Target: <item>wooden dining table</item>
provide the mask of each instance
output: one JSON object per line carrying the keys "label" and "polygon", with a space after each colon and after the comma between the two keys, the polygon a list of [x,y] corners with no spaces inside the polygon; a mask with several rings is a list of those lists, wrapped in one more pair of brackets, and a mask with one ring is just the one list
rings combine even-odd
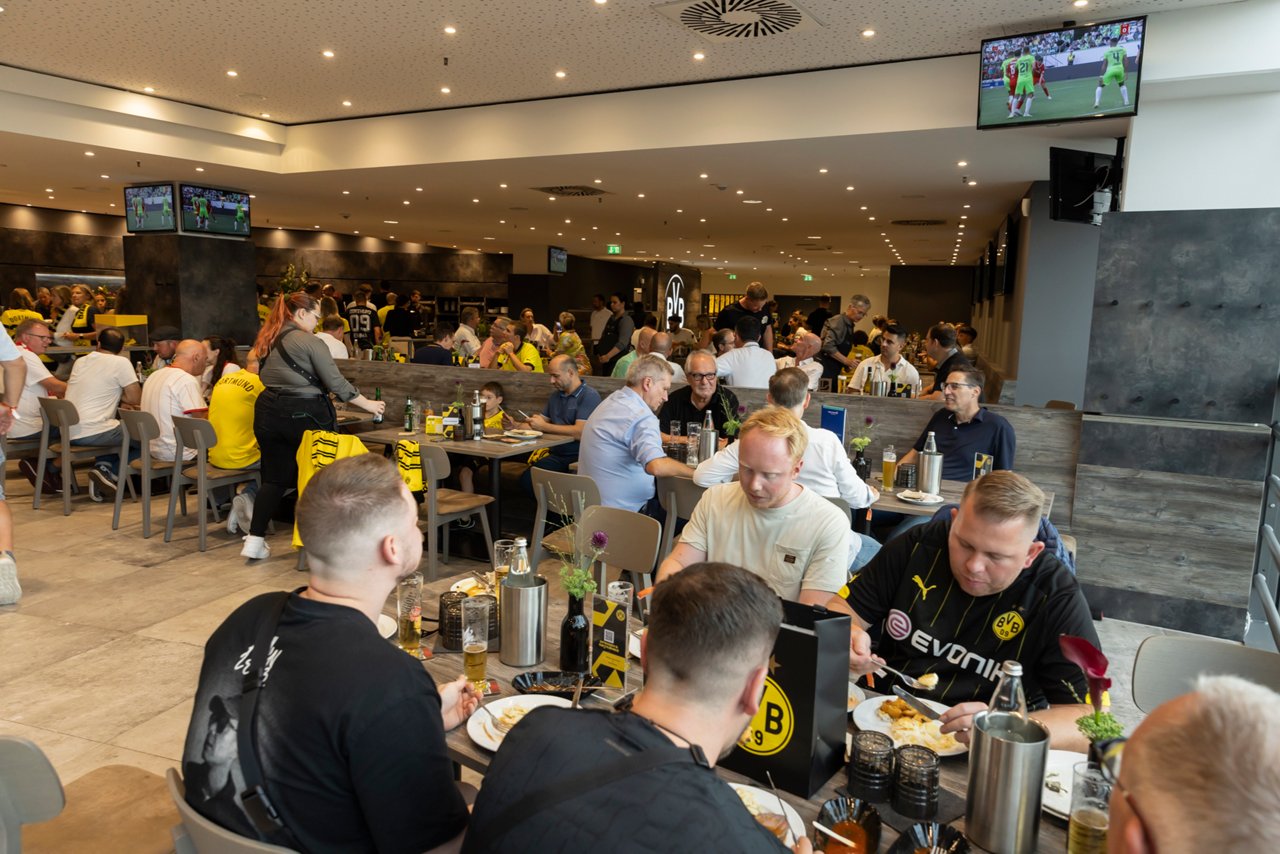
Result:
{"label": "wooden dining table", "polygon": [[[967,483],[963,481],[942,480],[938,494],[945,500],[932,504],[920,504],[902,500],[900,495],[904,490],[896,487],[893,491],[884,490],[882,474],[872,474],[871,483],[880,493],[879,499],[872,505],[872,509],[914,516],[931,516],[944,504],[959,504]],[[1049,516],[1054,500],[1054,491],[1043,489],[1045,496],[1043,516]]]}
{"label": "wooden dining table", "polygon": [[544,434],[533,440],[508,443],[496,437],[477,440],[452,440],[440,435],[429,435],[421,430],[410,432],[403,431],[400,426],[384,426],[376,429],[364,429],[356,432],[358,437],[364,444],[375,443],[393,447],[400,440],[414,440],[422,444],[435,444],[451,455],[463,457],[479,457],[490,461],[490,494],[493,498],[490,507],[490,521],[495,537],[500,536],[501,528],[501,460],[524,457],[538,450],[566,444],[574,440],[567,436]]}
{"label": "wooden dining table", "polygon": [[[503,664],[495,651],[488,654],[487,678],[497,680],[503,697],[517,695],[511,684],[513,678],[521,672],[559,669],[558,634],[560,623],[567,612],[567,596],[559,582],[556,560],[542,562],[540,572],[548,579],[548,618],[544,661],[531,667],[515,668]],[[796,811],[813,838],[812,824],[825,800],[845,796],[846,773],[842,768],[809,799],[784,791],[780,797]],[[484,775],[495,754],[471,740],[465,723],[446,734],[447,749],[453,762]],[[967,787],[967,754],[941,758],[940,783],[942,788],[963,798]],[[451,681],[463,673],[463,658],[460,652],[438,652],[422,663],[438,684]],[[1051,854],[1066,851],[1066,822],[1042,813],[1037,850]],[[460,577],[440,579],[425,586],[423,616],[436,612],[439,595],[448,590]],[[769,782],[756,780],[719,766],[716,773],[724,780],[769,789]],[[584,696],[583,707],[605,709],[618,697],[617,691],[604,696]],[[879,851],[888,851],[899,834],[885,822]],[[639,661],[632,659],[629,688],[638,688],[642,680]],[[962,816],[949,823],[963,831],[965,821]],[[394,596],[384,611],[395,617]],[[422,647],[431,648],[433,639],[423,637]],[[850,719],[849,732],[857,729]],[[485,697],[485,703],[497,698]]]}

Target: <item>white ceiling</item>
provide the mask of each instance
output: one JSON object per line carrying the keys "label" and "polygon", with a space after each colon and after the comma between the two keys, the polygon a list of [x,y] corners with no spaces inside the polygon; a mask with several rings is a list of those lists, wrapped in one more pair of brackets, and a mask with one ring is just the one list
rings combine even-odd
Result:
{"label": "white ceiling", "polygon": [[[1124,134],[1128,122],[1119,120],[985,135],[968,128],[895,134],[288,175],[103,149],[86,158],[85,145],[0,133],[0,202],[107,213],[121,213],[120,186],[147,180],[197,180],[254,191],[253,225],[325,230],[490,251],[531,255],[553,242],[581,255],[604,257],[606,243],[622,243],[625,258],[666,258],[763,278],[882,276],[899,255],[906,264],[948,264],[958,233],[965,232],[958,263],[972,263],[1031,180],[1048,178],[1047,145],[1073,143],[1105,151],[1105,138]],[[667,85],[974,51],[981,38],[1060,24],[1064,18],[1097,19],[1206,5],[1215,0],[1098,1],[1079,11],[1067,0],[731,0],[721,2],[797,6],[801,25],[780,34],[728,41],[703,38],[659,11],[651,0],[510,0],[422,2],[418,0],[225,0],[213,5],[147,0],[111,4],[86,0],[0,0],[0,55],[8,65],[133,91],[152,85],[159,97],[290,123]],[[600,200],[548,197],[530,187],[594,183],[609,193]],[[983,182],[973,189],[961,183],[960,158],[981,164]],[[894,219],[941,219],[938,227],[885,227]],[[763,204],[742,205],[742,186]]]}

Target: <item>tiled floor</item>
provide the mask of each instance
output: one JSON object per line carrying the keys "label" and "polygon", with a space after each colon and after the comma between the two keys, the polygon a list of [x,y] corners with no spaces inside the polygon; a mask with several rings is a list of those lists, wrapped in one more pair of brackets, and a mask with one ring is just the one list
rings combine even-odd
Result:
{"label": "tiled floor", "polygon": [[[24,597],[16,606],[0,607],[0,732],[28,737],[46,751],[65,784],[102,765],[122,763],[161,773],[179,762],[204,644],[211,631],[240,603],[263,592],[292,588],[304,582],[283,532],[273,537],[274,557],[251,568],[238,556],[240,541],[220,528],[211,530],[208,552],[198,552],[194,522],[179,522],[172,543],[163,543],[163,528],[144,541],[137,506],[126,503],[120,530],[111,531],[111,506],[77,498],[70,518],[61,516],[61,501],[48,502],[39,512],[31,509],[31,487],[10,464],[6,485],[15,528],[16,552]],[[1098,626],[1117,681],[1112,695],[1117,713],[1131,727],[1141,717],[1129,700],[1128,679],[1137,645],[1144,637],[1162,630],[1108,620]],[[167,506],[157,498],[152,519],[162,518]],[[465,562],[454,560],[453,569],[466,570]]]}

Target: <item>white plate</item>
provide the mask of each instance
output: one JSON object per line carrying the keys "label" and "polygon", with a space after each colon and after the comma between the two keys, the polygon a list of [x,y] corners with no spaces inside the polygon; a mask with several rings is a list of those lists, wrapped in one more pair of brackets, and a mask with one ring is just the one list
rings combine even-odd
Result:
{"label": "white plate", "polygon": [[866,699],[866,695],[864,691],[853,682],[848,682],[848,704],[847,711],[852,713],[857,705]]}
{"label": "white plate", "polygon": [[784,844],[794,844],[797,839],[805,835],[805,825],[800,816],[792,806],[769,791],[761,788],[737,783],[728,784],[737,791],[745,791],[751,794],[760,810],[764,812],[776,812],[776,807],[780,802],[793,838],[789,840]]}
{"label": "white plate", "polygon": [[636,631],[630,632],[628,638],[628,651],[629,655],[638,661],[641,659],[642,648],[641,643],[643,635],[647,632],[647,628]]}
{"label": "white plate", "polygon": [[1078,763],[1088,761],[1087,754],[1051,749],[1048,753],[1045,768],[1045,784],[1052,780],[1060,785],[1060,791],[1053,791],[1046,787],[1042,789],[1042,810],[1063,819],[1069,819],[1071,795],[1070,791],[1073,780],[1073,766]]}
{"label": "white plate", "polygon": [[[477,709],[467,720],[467,731],[472,740],[480,746],[492,751],[497,751],[505,735],[497,729],[493,719],[484,711]],[[552,696],[540,695],[520,695],[498,699],[484,705],[500,718],[505,710],[512,706],[518,706],[528,710],[541,706],[554,706],[568,708],[572,705],[570,700]]]}
{"label": "white plate", "polygon": [[532,440],[541,437],[544,433],[534,430],[514,429],[505,431],[504,435],[512,438]]}
{"label": "white plate", "polygon": [[[884,696],[875,696],[867,699],[858,704],[853,711],[853,721],[860,730],[880,732],[891,736],[891,727],[890,722],[880,717],[878,713],[880,706],[886,701],[895,698]],[[955,748],[939,752],[939,756],[951,756],[958,755],[968,752],[968,746],[959,743]],[[939,713],[946,711],[950,707],[944,704],[932,700],[921,698],[922,702]],[[895,740],[895,748],[903,745]]]}
{"label": "white plate", "polygon": [[483,587],[477,579],[469,577],[453,583],[450,587],[450,592],[459,592],[469,596],[475,595],[485,592]]}
{"label": "white plate", "polygon": [[940,495],[909,490],[897,494],[898,498],[906,503],[924,506],[930,506],[944,503],[945,499]]}
{"label": "white plate", "polygon": [[398,628],[396,619],[384,614],[379,614],[377,622],[377,627],[380,635],[386,639],[393,639],[396,637]]}

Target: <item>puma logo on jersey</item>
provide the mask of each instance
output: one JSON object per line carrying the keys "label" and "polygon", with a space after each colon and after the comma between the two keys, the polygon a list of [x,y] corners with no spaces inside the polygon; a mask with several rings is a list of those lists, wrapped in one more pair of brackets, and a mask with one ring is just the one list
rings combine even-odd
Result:
{"label": "puma logo on jersey", "polygon": [[930,585],[926,587],[923,581],[918,574],[912,577],[912,581],[918,586],[921,592],[921,596],[922,600],[927,600],[927,595],[930,590],[935,589],[938,585]]}

